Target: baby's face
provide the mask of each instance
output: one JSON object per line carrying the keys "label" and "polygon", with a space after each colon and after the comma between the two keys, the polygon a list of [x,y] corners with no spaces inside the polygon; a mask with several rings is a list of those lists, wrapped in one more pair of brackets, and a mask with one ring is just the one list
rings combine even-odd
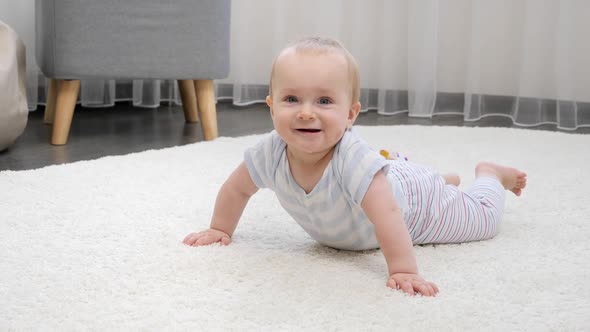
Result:
{"label": "baby's face", "polygon": [[336,53],[318,54],[290,50],[280,55],[275,64],[272,95],[267,98],[267,102],[270,107],[275,129],[287,144],[289,151],[294,154],[325,154],[331,151],[342,137],[346,129],[352,125],[360,109],[359,102],[353,104],[351,94],[352,90],[346,58],[342,55]]}

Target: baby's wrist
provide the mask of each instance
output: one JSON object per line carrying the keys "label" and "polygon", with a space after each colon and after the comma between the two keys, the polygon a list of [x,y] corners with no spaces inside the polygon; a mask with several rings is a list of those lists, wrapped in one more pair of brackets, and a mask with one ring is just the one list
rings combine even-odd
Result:
{"label": "baby's wrist", "polygon": [[210,230],[216,232],[223,233],[221,234],[227,236],[231,238],[231,235],[230,235],[225,231],[212,227],[210,227]]}
{"label": "baby's wrist", "polygon": [[419,275],[418,271],[402,271],[398,272],[394,272],[389,274],[389,276],[390,278],[396,275]]}
{"label": "baby's wrist", "polygon": [[414,274],[418,275],[419,273],[417,266],[398,266],[400,265],[396,266],[389,267],[389,276],[392,276],[396,274]]}

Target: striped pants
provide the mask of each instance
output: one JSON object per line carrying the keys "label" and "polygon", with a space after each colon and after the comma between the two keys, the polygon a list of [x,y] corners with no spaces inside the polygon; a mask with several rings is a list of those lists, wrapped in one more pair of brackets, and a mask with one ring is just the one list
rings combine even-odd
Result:
{"label": "striped pants", "polygon": [[400,161],[391,162],[390,172],[398,182],[407,200],[409,208],[404,213],[404,218],[414,244],[439,243],[457,243],[489,239],[497,234],[503,211],[505,195],[505,189],[497,179],[490,177],[478,177],[468,189],[463,192],[453,185],[446,185],[443,177],[430,169],[410,162]]}

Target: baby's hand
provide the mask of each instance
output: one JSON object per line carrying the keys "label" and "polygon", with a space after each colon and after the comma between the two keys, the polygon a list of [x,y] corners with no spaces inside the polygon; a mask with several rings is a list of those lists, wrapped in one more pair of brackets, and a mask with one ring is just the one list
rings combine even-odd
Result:
{"label": "baby's hand", "polygon": [[435,296],[439,291],[438,287],[434,283],[426,281],[422,277],[417,274],[407,273],[395,273],[390,276],[387,282],[387,286],[394,289],[400,289],[407,294],[414,295],[418,293],[424,296]]}
{"label": "baby's hand", "polygon": [[209,229],[198,233],[192,233],[186,236],[182,243],[191,246],[200,246],[209,245],[213,243],[219,242],[223,245],[227,245],[231,243],[231,239],[229,235],[221,231],[213,229]]}

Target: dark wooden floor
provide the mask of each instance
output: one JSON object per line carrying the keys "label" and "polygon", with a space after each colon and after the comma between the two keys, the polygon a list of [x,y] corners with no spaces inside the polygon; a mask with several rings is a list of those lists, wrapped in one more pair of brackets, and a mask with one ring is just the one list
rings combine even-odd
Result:
{"label": "dark wooden floor", "polygon": [[[56,164],[68,163],[83,160],[89,160],[111,155],[120,155],[152,149],[158,149],[202,141],[202,134],[200,124],[188,124],[184,122],[184,116],[180,106],[162,106],[156,109],[133,108],[127,103],[118,103],[114,108],[82,108],[78,106],[75,113],[68,144],[64,146],[53,146],[49,144],[50,127],[43,124],[43,106],[36,111],[30,113],[29,120],[26,130],[13,146],[0,153],[0,170],[22,170],[33,169]],[[221,102],[217,105],[219,130],[221,136],[234,137],[268,132],[273,128],[266,105],[262,104],[240,107],[227,102]],[[510,119],[499,117],[489,117],[473,123],[464,123],[462,116],[437,116],[432,119],[410,118],[405,114],[390,116],[383,116],[371,111],[360,115],[356,123],[362,125],[397,125],[404,124],[466,126],[488,126],[513,127]],[[532,128],[532,130],[556,130],[555,126],[548,125]],[[590,134],[590,127],[575,132]]]}

